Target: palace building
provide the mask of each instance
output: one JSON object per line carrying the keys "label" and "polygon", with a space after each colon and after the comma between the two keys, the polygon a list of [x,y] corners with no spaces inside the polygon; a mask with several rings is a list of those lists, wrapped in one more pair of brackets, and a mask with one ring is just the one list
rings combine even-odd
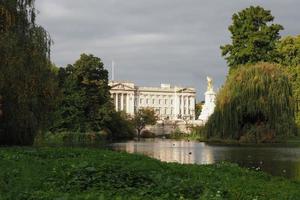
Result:
{"label": "palace building", "polygon": [[154,109],[161,120],[195,120],[195,99],[196,93],[195,88],[171,86],[170,84],[163,84],[159,87],[141,87],[137,86],[130,82],[124,81],[110,81],[109,84],[111,88],[110,90],[111,96],[114,102],[115,108],[118,111],[123,111],[128,114],[132,115],[140,109],[145,108],[149,108]]}

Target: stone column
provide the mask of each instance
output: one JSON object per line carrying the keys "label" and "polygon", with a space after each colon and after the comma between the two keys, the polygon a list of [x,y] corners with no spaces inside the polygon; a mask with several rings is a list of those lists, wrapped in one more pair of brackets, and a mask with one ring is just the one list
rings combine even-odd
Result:
{"label": "stone column", "polygon": [[189,109],[189,97],[187,96],[184,97],[184,103],[185,101],[184,107],[186,115],[189,115],[189,111],[188,113]]}
{"label": "stone column", "polygon": [[122,92],[121,97],[121,109],[119,110],[123,111],[124,109],[124,94]]}
{"label": "stone column", "polygon": [[130,113],[129,106],[129,93],[127,93],[126,96],[126,113]]}
{"label": "stone column", "polygon": [[131,111],[132,107],[132,103],[130,99],[131,98],[132,98],[130,93],[128,93],[128,99],[127,97],[128,101],[128,107],[127,105],[128,109],[128,114],[132,114],[132,109]]}
{"label": "stone column", "polygon": [[190,115],[191,115],[193,120],[195,120],[195,105],[194,96],[191,96],[190,99]]}
{"label": "stone column", "polygon": [[179,103],[178,99],[177,90],[176,92],[177,88],[175,87],[173,104],[173,109],[174,107],[173,112],[174,118],[175,120],[178,119],[179,109],[179,105],[178,101]]}
{"label": "stone column", "polygon": [[135,98],[134,94],[131,94],[130,97],[131,98],[130,103],[130,111],[132,115],[134,115],[135,109]]}
{"label": "stone column", "polygon": [[114,93],[113,93],[110,91],[112,103],[115,104],[115,102]]}
{"label": "stone column", "polygon": [[118,93],[115,93],[115,108],[117,112],[118,110]]}
{"label": "stone column", "polygon": [[181,95],[181,120],[183,118],[184,112],[184,97],[182,93]]}

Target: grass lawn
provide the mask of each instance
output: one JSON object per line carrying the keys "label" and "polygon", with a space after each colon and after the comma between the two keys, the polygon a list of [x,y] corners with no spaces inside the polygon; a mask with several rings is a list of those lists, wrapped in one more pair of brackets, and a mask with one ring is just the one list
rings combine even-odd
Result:
{"label": "grass lawn", "polygon": [[226,163],[210,165],[185,165],[164,163],[141,155],[134,155],[97,149],[79,148],[26,148],[16,147],[14,148],[0,148],[0,199],[23,200],[48,200],[105,199],[141,199],[145,200],[152,199],[210,199],[215,200],[222,199],[245,200],[249,199],[254,200],[271,199],[282,200],[286,199],[295,200],[300,199],[300,182],[292,181],[283,178],[273,177],[262,172],[256,172],[241,168],[236,165]]}

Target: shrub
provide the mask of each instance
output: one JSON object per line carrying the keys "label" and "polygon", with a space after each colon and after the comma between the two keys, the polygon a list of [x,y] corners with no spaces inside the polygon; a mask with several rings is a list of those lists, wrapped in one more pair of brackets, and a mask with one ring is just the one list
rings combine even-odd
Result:
{"label": "shrub", "polygon": [[87,133],[71,132],[66,132],[56,133],[48,132],[42,136],[37,137],[35,141],[35,145],[38,146],[46,145],[53,146],[92,146],[103,145],[109,136],[111,134],[108,132],[103,130],[101,131],[96,133],[96,132]]}
{"label": "shrub", "polygon": [[155,138],[156,137],[155,133],[152,132],[148,130],[144,130],[143,132],[142,130],[141,137],[142,138]]}

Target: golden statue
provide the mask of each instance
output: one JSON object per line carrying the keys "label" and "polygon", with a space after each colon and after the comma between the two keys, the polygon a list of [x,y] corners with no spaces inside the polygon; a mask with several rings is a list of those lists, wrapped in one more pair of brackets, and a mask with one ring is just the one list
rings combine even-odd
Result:
{"label": "golden statue", "polygon": [[213,91],[213,82],[212,77],[211,79],[208,75],[207,78],[208,85],[207,90],[208,91]]}

